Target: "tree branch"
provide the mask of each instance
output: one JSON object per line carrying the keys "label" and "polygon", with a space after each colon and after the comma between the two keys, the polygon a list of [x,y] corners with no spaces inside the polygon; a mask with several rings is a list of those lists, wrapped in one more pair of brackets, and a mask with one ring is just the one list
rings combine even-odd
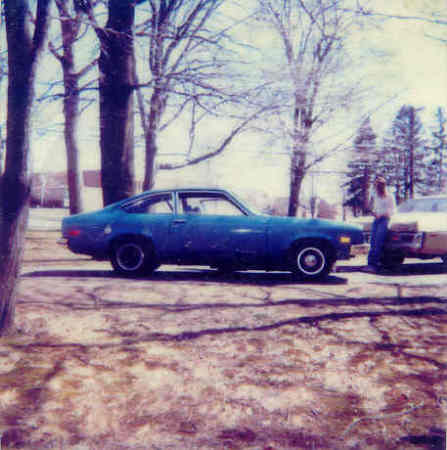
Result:
{"label": "tree branch", "polygon": [[160,170],[173,170],[183,168],[188,166],[195,165],[207,160],[220,154],[226,149],[236,136],[242,132],[250,122],[257,118],[267,110],[272,109],[269,107],[265,107],[263,108],[244,120],[236,127],[232,130],[230,134],[225,138],[218,148],[214,150],[187,161],[183,163],[175,164],[161,164],[159,167]]}
{"label": "tree branch", "polygon": [[48,48],[55,58],[59,60],[61,64],[62,64],[64,60],[64,56],[63,55],[58,53],[52,41],[51,40],[48,44]]}

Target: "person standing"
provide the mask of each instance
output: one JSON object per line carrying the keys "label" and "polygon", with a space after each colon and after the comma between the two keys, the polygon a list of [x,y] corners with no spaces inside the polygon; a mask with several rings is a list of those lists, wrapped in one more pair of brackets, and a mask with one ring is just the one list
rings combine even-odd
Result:
{"label": "person standing", "polygon": [[374,191],[372,197],[372,210],[374,217],[371,232],[371,236],[370,249],[368,255],[368,264],[363,271],[374,273],[378,272],[380,269],[384,245],[388,230],[388,224],[391,217],[395,212],[396,206],[393,196],[388,193],[385,179],[379,176],[375,178],[374,187]]}

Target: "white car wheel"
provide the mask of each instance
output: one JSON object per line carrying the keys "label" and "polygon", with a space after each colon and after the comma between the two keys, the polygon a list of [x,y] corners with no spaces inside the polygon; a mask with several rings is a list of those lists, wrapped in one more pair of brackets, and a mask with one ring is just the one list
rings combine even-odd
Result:
{"label": "white car wheel", "polygon": [[331,265],[326,249],[320,245],[303,245],[298,247],[295,253],[293,270],[295,274],[303,278],[310,279],[316,279],[324,277],[329,273]]}

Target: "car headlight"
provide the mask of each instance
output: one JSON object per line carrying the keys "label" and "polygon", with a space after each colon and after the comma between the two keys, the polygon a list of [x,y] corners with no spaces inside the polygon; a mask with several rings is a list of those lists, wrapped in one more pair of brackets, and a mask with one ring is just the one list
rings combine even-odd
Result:
{"label": "car headlight", "polygon": [[342,245],[343,244],[347,245],[351,243],[351,237],[346,235],[343,235],[339,237],[339,241]]}

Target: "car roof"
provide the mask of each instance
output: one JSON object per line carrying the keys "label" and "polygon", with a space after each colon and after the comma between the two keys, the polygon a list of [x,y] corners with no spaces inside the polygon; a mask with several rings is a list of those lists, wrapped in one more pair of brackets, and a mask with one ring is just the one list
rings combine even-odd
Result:
{"label": "car roof", "polygon": [[226,189],[214,187],[207,188],[203,187],[176,187],[174,188],[156,189],[140,192],[134,195],[119,201],[108,206],[111,207],[118,206],[126,203],[130,201],[131,202],[138,199],[143,198],[148,195],[154,195],[166,193],[191,192],[195,192],[199,193],[201,192],[205,193],[209,192],[216,193],[224,193],[229,195],[240,203],[237,197],[230,191]]}
{"label": "car roof", "polygon": [[230,194],[230,191],[226,189],[215,187],[176,187],[172,188],[165,188],[153,189],[144,191],[137,194],[136,195],[148,194],[151,193],[178,192],[186,191],[191,192],[229,192]]}

